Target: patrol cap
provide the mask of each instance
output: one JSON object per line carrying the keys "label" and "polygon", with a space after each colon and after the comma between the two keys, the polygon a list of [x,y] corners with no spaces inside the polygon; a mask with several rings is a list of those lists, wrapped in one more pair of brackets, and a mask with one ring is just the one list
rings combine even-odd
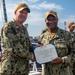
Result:
{"label": "patrol cap", "polygon": [[68,27],[69,27],[74,25],[75,27],[75,23],[74,22],[70,22],[68,25]]}
{"label": "patrol cap", "polygon": [[46,17],[46,20],[49,15],[53,15],[54,17],[58,18],[57,13],[54,11],[48,11],[47,13],[46,11],[45,19]]}
{"label": "patrol cap", "polygon": [[30,12],[30,10],[28,6],[26,5],[28,4],[22,3],[18,4],[15,8],[15,11],[23,11],[21,10],[26,9],[29,14]]}

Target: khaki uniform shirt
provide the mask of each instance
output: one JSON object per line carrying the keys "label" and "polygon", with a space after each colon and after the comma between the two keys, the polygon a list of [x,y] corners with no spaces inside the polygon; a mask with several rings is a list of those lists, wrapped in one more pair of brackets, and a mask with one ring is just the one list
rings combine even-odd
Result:
{"label": "khaki uniform shirt", "polygon": [[73,55],[73,49],[71,52],[71,48],[72,48],[70,44],[71,39],[70,41],[71,37],[70,34],[68,32],[58,28],[58,30],[54,36],[52,37],[54,38],[50,38],[50,34],[49,33],[48,28],[45,28],[42,32],[42,34],[41,34],[39,39],[38,42],[39,43],[44,45],[49,44],[54,44],[55,47],[59,58],[60,57],[65,60],[61,63],[59,64],[53,64],[49,62],[49,63],[44,64],[44,68],[43,75],[73,75],[72,72],[72,61],[71,63],[72,58],[71,55]]}
{"label": "khaki uniform shirt", "polygon": [[2,44],[1,42],[2,50],[2,54],[1,69],[1,74],[0,75],[28,75],[29,71],[29,59],[31,59],[31,55],[30,50],[32,48],[31,45],[29,38],[29,36],[26,28],[22,25],[22,27],[19,27],[16,23],[15,21],[11,21],[11,22],[5,24],[2,29],[1,32],[1,38],[2,36],[1,40]]}

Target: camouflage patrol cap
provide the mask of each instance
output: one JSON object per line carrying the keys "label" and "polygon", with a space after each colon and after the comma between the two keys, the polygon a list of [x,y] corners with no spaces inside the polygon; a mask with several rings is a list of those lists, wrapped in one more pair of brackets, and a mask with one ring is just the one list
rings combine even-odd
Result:
{"label": "camouflage patrol cap", "polygon": [[15,11],[23,11],[21,10],[26,9],[29,14],[30,12],[30,10],[28,6],[26,5],[28,4],[22,3],[18,4],[15,8]]}
{"label": "camouflage patrol cap", "polygon": [[74,25],[75,27],[75,23],[74,22],[70,22],[68,25],[68,27],[69,27]]}
{"label": "camouflage patrol cap", "polygon": [[47,13],[46,11],[45,19],[46,17],[46,20],[49,15],[53,15],[54,17],[58,18],[57,13],[54,11],[48,11]]}

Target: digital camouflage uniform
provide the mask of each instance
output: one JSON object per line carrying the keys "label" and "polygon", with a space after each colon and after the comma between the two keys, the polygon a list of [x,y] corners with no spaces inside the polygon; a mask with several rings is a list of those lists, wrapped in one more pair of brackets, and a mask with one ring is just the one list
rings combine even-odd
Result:
{"label": "digital camouflage uniform", "polygon": [[1,40],[2,44],[1,43],[2,47],[2,59],[1,64],[2,62],[1,67],[1,71],[0,75],[28,75],[29,71],[29,59],[31,59],[31,52],[30,54],[31,50],[31,47],[32,49],[31,44],[29,38],[29,36],[27,30],[24,26],[20,27],[18,26],[14,20],[10,22],[5,24],[2,29],[1,32],[1,38],[2,36]]}
{"label": "digital camouflage uniform", "polygon": [[[72,45],[75,51],[75,32],[70,32],[71,36],[73,42]],[[74,52],[74,56],[73,65],[73,75],[75,75],[75,54]]]}
{"label": "digital camouflage uniform", "polygon": [[54,44],[55,47],[59,58],[60,57],[65,60],[61,63],[59,64],[53,64],[49,62],[49,63],[44,64],[44,69],[43,73],[44,71],[43,75],[73,75],[72,72],[72,61],[70,61],[74,59],[70,56],[73,56],[73,48],[71,52],[71,48],[72,48],[70,44],[71,44],[70,40],[71,42],[70,38],[71,40],[71,36],[68,32],[58,28],[58,30],[52,39],[50,39],[50,35],[48,29],[49,28],[44,28],[42,32],[38,41],[39,44],[43,44],[44,45],[53,43],[51,44]]}

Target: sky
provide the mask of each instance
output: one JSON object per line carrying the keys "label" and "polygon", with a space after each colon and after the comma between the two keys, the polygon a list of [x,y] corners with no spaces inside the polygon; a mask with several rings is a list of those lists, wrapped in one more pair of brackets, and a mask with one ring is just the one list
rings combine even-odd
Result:
{"label": "sky", "polygon": [[[29,36],[31,36],[35,37],[40,35],[43,28],[46,26],[45,21],[45,13],[50,10],[53,10],[57,12],[58,18],[59,19],[58,22],[58,26],[59,28],[67,30],[68,28],[67,27],[68,23],[72,21],[75,22],[75,11],[74,6],[75,8],[74,4],[75,6],[75,0],[71,1],[73,0],[5,0],[6,5],[6,9],[8,22],[12,20],[13,20],[14,16],[14,9],[16,5],[22,2],[26,3],[29,7],[31,11],[32,12],[28,14],[28,18],[27,19],[25,23],[24,21],[24,25],[27,24],[28,24],[28,29],[27,27],[29,34]],[[1,29],[4,24],[3,14],[2,7],[2,0],[0,0],[0,31]],[[66,22],[66,25],[64,25],[64,22]]]}

